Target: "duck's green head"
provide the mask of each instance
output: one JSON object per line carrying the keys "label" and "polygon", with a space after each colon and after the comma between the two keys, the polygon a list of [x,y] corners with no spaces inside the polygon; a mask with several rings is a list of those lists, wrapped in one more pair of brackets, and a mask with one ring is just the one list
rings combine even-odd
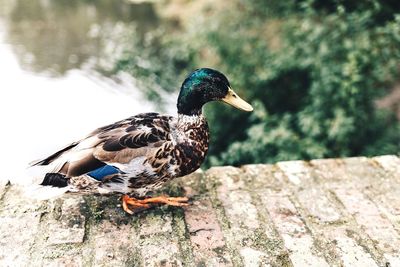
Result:
{"label": "duck's green head", "polygon": [[202,106],[206,103],[212,101],[220,100],[244,111],[251,111],[253,110],[252,106],[240,98],[231,88],[228,79],[222,73],[212,69],[206,68],[202,68],[194,71],[185,79],[181,87],[177,105],[179,114],[192,115],[197,115],[201,114]]}

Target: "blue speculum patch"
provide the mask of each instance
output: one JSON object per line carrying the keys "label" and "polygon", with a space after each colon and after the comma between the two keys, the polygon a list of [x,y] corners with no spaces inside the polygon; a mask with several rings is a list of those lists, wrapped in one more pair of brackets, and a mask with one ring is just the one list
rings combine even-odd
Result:
{"label": "blue speculum patch", "polygon": [[117,168],[109,165],[105,165],[105,166],[99,168],[95,170],[88,173],[86,174],[99,181],[101,181],[106,176],[119,173],[122,172]]}

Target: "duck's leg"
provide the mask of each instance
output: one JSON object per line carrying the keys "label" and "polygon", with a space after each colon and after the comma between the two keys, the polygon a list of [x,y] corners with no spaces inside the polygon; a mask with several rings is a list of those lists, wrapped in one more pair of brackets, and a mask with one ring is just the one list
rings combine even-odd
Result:
{"label": "duck's leg", "polygon": [[188,199],[187,197],[175,197],[163,196],[159,196],[157,197],[147,198],[139,201],[144,204],[151,203],[160,204],[164,204],[174,206],[188,206],[189,204],[187,203]]}
{"label": "duck's leg", "polygon": [[122,200],[122,206],[124,210],[125,211],[130,214],[131,214],[135,213],[127,206],[129,205],[133,206],[137,208],[149,208],[150,206],[150,205],[143,203],[140,202],[140,200],[133,198],[132,198],[127,195],[123,195]]}
{"label": "duck's leg", "polygon": [[149,203],[158,204],[164,204],[174,206],[189,206],[188,202],[187,204],[188,198],[184,197],[175,197],[161,196],[143,199],[143,200],[132,198],[126,195],[125,194],[122,198],[122,203],[123,209],[128,213],[133,215],[133,211],[127,206],[130,205],[140,208],[148,208],[150,207]]}

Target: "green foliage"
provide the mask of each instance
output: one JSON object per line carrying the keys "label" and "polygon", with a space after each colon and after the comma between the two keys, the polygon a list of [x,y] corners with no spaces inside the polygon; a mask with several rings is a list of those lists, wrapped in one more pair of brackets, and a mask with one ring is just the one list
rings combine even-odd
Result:
{"label": "green foliage", "polygon": [[[392,1],[334,1],[286,1],[236,0],[236,8],[217,13],[200,22],[202,27],[191,27],[191,32],[182,34],[188,38],[174,43],[180,49],[177,54],[170,53],[165,57],[183,58],[181,67],[171,63],[155,72],[162,78],[164,72],[171,76],[170,70],[180,74],[197,65],[213,67],[226,73],[236,91],[246,99],[250,99],[255,108],[253,114],[246,114],[222,105],[210,104],[206,106],[206,114],[210,122],[212,141],[207,164],[212,165],[274,162],[284,160],[396,153],[400,152],[400,124],[391,112],[377,109],[374,101],[387,93],[388,89],[398,80],[400,56],[400,6]],[[201,51],[207,51],[212,57],[202,56]]]}
{"label": "green foliage", "polygon": [[[247,137],[236,136],[231,144],[226,144],[222,129],[215,129],[214,140],[220,146],[213,150],[210,159],[210,164],[235,164],[266,162],[272,162],[283,160],[362,155],[371,155],[385,153],[398,153],[400,149],[399,124],[392,115],[376,111],[374,100],[385,93],[385,89],[395,78],[398,70],[400,39],[400,16],[381,26],[376,24],[374,13],[369,10],[348,13],[342,5],[337,10],[322,17],[316,9],[306,10],[289,17],[282,24],[283,33],[281,37],[282,47],[277,51],[271,52],[262,36],[255,40],[246,38],[241,33],[231,34],[226,39],[213,42],[228,73],[236,75],[235,84],[252,91],[248,95],[255,100],[256,112],[246,119]],[[215,107],[217,116],[212,116],[211,126],[220,125],[225,128],[225,121],[230,121],[231,114],[221,114],[220,108]],[[211,41],[215,39],[212,32]],[[253,55],[250,59],[249,51]]]}

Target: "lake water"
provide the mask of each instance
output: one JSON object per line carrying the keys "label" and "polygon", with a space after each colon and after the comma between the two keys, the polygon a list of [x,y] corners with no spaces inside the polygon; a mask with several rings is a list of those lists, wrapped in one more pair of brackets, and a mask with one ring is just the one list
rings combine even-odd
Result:
{"label": "lake water", "polygon": [[74,140],[82,137],[96,128],[141,112],[155,111],[171,113],[175,112],[176,93],[171,94],[165,93],[164,104],[154,103],[146,97],[147,93],[137,87],[135,78],[125,73],[109,74],[115,61],[129,43],[129,39],[132,34],[137,38],[145,38],[146,32],[156,29],[160,22],[151,4],[147,3],[135,4],[117,0],[82,1],[72,0],[0,0],[0,70],[1,78],[0,101],[0,116],[1,126],[0,131],[1,149],[0,153],[1,171],[0,178],[17,179],[30,161],[46,156]]}

